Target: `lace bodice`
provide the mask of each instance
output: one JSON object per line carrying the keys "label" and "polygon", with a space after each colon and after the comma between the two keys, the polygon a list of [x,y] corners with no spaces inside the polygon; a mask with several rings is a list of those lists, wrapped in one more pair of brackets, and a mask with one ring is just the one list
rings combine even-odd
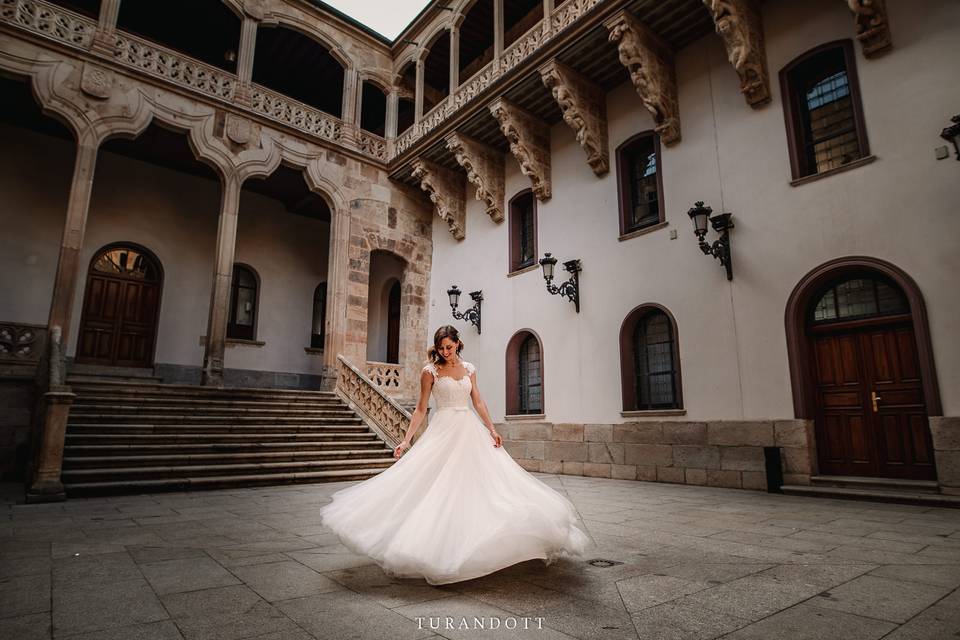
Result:
{"label": "lace bodice", "polygon": [[449,376],[441,376],[432,362],[423,367],[422,372],[430,372],[434,378],[432,393],[437,409],[452,407],[464,408],[468,406],[468,402],[472,389],[471,376],[477,369],[470,363],[463,360],[463,365],[466,372],[460,380]]}

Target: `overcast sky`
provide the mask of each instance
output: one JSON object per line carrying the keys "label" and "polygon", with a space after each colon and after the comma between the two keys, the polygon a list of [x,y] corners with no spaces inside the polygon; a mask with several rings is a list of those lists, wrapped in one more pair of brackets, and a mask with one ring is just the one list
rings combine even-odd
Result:
{"label": "overcast sky", "polygon": [[323,0],[328,4],[348,15],[390,39],[394,39],[407,24],[428,4],[428,0]]}

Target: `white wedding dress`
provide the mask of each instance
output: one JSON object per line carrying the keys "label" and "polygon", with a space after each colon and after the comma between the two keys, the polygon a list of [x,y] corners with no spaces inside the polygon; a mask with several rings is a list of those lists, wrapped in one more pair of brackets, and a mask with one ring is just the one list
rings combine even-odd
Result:
{"label": "white wedding dress", "polygon": [[571,502],[516,463],[503,447],[497,448],[487,428],[468,405],[474,365],[463,362],[468,373],[459,379],[439,375],[432,364],[423,368],[435,376],[432,391],[436,410],[423,434],[397,462],[374,477],[334,493],[331,502],[320,509],[323,524],[333,530],[348,549],[370,557],[389,575],[402,578],[423,577],[429,585],[445,584],[479,577],[528,559],[544,559],[548,565],[561,556],[581,556],[590,541]]}

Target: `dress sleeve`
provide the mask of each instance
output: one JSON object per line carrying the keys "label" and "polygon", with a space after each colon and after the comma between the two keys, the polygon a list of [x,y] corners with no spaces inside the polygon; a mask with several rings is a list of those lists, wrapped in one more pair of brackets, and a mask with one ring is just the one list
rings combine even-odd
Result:
{"label": "dress sleeve", "polygon": [[475,373],[476,369],[476,368],[472,363],[464,361],[464,367],[466,370],[468,375],[471,375]]}
{"label": "dress sleeve", "polygon": [[429,363],[422,368],[422,372],[427,372],[431,373],[435,380],[438,376],[438,373],[433,363]]}

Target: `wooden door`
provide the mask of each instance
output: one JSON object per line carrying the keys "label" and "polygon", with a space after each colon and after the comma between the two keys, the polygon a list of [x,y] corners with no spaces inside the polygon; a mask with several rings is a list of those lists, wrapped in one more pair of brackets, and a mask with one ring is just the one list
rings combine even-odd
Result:
{"label": "wooden door", "polygon": [[813,336],[813,366],[817,391],[816,433],[820,473],[833,475],[874,476],[926,480],[935,478],[933,455],[913,330],[908,320],[864,321],[822,328]]}
{"label": "wooden door", "polygon": [[161,287],[155,266],[146,262],[147,257],[136,249],[113,248],[101,253],[94,261],[89,272],[84,298],[76,357],[78,363],[113,366],[146,367],[152,364]]}

